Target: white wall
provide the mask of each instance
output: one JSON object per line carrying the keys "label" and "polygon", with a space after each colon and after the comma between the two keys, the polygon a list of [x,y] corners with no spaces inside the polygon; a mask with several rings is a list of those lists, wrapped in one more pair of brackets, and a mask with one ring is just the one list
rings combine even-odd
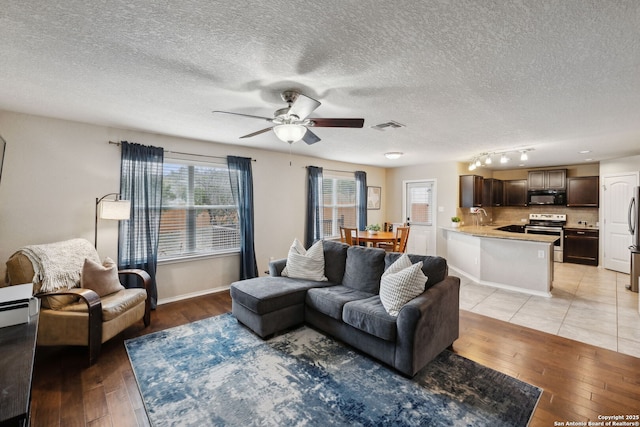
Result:
{"label": "white wall", "polygon": [[636,156],[631,156],[623,158],[608,160],[600,162],[600,175],[610,175],[620,173],[632,172],[636,172],[640,170],[640,155]]}
{"label": "white wall", "polygon": [[[0,133],[7,143],[3,172],[0,183],[0,272],[4,278],[5,269],[4,260],[23,245],[46,243],[78,237],[93,241],[95,198],[119,190],[120,174],[120,148],[107,142],[125,140],[146,145],[160,146],[168,150],[215,156],[239,155],[257,159],[253,164],[256,234],[256,254],[260,273],[266,271],[269,259],[285,257],[293,238],[303,239],[306,196],[306,165],[314,165],[329,169],[366,171],[369,185],[383,187],[382,209],[368,211],[369,223],[383,223],[387,217],[385,206],[385,169],[330,161],[307,157],[187,139],[136,131],[105,127],[4,111],[0,111]],[[177,263],[163,264],[158,267],[158,288],[160,302],[225,288],[238,277],[239,256],[231,255]],[[99,225],[98,250],[101,256],[117,257],[117,221],[101,221]]]}

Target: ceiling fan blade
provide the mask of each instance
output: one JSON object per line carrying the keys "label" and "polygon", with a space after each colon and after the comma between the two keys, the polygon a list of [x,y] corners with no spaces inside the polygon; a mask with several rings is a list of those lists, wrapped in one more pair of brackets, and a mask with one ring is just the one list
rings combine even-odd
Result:
{"label": "ceiling fan blade", "polygon": [[269,131],[272,130],[272,127],[269,127],[264,129],[245,135],[240,137],[240,139],[253,137]]}
{"label": "ceiling fan blade", "polygon": [[311,131],[308,128],[305,134],[302,139],[306,144],[311,145],[321,140],[316,134]]}
{"label": "ceiling fan blade", "polygon": [[313,127],[332,127],[355,128],[362,128],[364,124],[364,118],[314,118],[310,119]]}
{"label": "ceiling fan blade", "polygon": [[304,120],[307,117],[317,108],[322,104],[320,102],[312,98],[306,96],[302,94],[298,94],[289,111],[289,114],[297,116],[300,120]]}
{"label": "ceiling fan blade", "polygon": [[244,117],[259,119],[271,122],[274,119],[272,118],[245,114],[223,111],[219,111],[215,110],[217,111],[212,111],[212,113],[234,115]]}

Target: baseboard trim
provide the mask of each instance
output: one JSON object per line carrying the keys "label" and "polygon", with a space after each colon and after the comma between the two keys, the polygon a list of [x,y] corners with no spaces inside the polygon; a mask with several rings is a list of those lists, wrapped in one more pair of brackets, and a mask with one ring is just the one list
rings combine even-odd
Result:
{"label": "baseboard trim", "polygon": [[227,291],[230,289],[230,285],[225,287],[212,289],[190,293],[168,298],[159,299],[156,305],[161,305],[165,304],[184,300],[206,295]]}

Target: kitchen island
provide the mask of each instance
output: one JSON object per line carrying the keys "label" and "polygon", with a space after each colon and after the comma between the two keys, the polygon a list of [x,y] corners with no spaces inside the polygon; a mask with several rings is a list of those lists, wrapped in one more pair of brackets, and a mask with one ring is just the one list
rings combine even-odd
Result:
{"label": "kitchen island", "polygon": [[441,227],[441,231],[447,243],[447,261],[450,268],[480,284],[547,297],[551,296],[553,276],[553,244],[557,237],[551,236],[508,232],[497,230],[498,226],[466,226],[457,228]]}

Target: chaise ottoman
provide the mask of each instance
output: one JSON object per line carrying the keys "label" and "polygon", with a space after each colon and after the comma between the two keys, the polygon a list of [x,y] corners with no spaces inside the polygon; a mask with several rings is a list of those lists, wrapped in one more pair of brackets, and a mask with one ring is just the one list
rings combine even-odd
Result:
{"label": "chaise ottoman", "polygon": [[329,282],[321,282],[283,277],[261,277],[236,282],[231,285],[230,292],[232,299],[232,313],[238,320],[262,338],[266,338],[273,334],[303,323],[305,319],[305,300],[307,289],[334,285]]}

